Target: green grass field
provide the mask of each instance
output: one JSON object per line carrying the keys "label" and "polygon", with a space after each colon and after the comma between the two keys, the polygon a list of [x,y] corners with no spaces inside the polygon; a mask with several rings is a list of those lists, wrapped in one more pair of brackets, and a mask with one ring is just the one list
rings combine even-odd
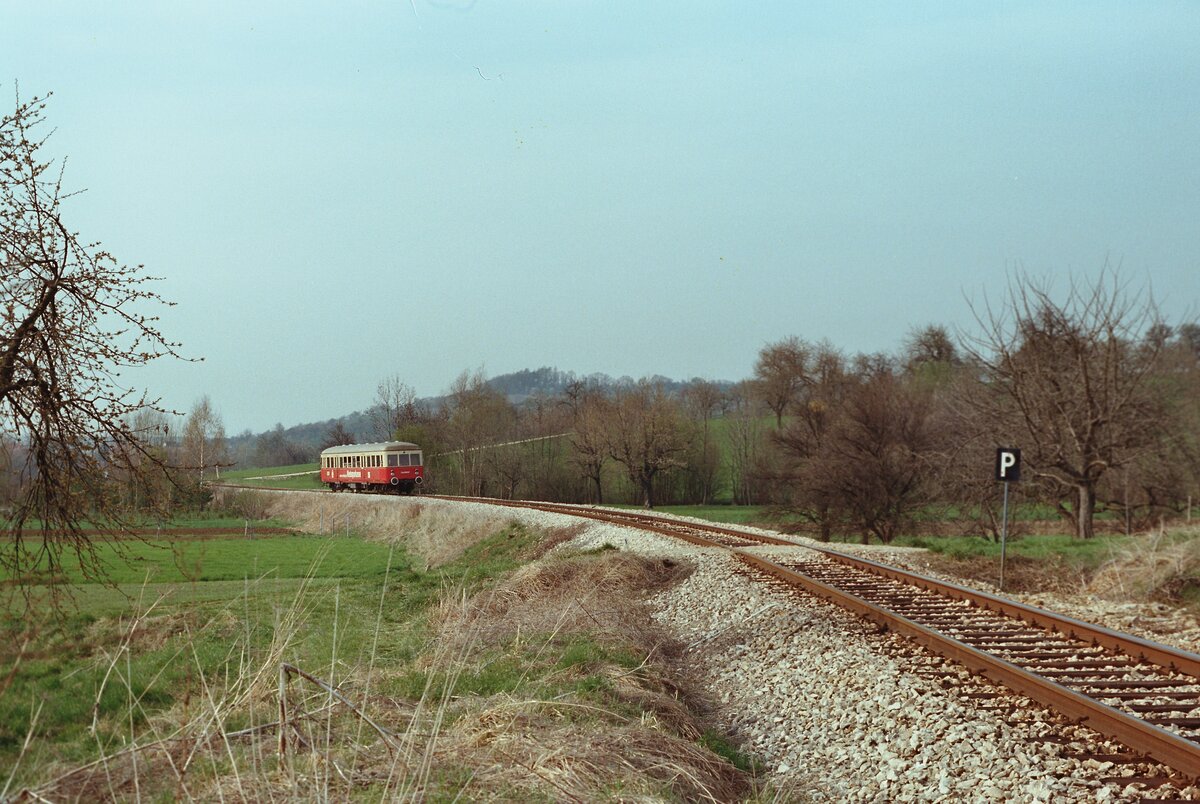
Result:
{"label": "green grass field", "polygon": [[325,488],[319,481],[319,463],[310,463],[276,467],[241,469],[224,472],[218,482],[251,487],[267,487],[293,489]]}
{"label": "green grass field", "polygon": [[[57,616],[45,609],[19,613],[19,600],[0,619],[5,644],[0,649],[0,666],[12,672],[0,695],[0,767],[12,768],[36,712],[35,740],[21,767],[38,768],[49,762],[77,762],[95,754],[98,746],[116,747],[155,714],[175,710],[183,700],[201,694],[203,685],[242,672],[262,657],[292,617],[302,623],[288,635],[289,660],[306,667],[327,667],[332,653],[348,663],[359,662],[371,648],[377,624],[388,637],[387,655],[415,653],[423,637],[424,610],[447,589],[470,587],[517,566],[516,556],[534,537],[519,530],[499,533],[439,570],[425,571],[401,549],[353,535],[336,537],[300,535],[179,541],[157,540],[98,544],[97,549],[108,566],[110,584],[83,583],[77,562],[65,561],[64,575],[76,585],[72,602]],[[182,527],[196,520],[188,517],[171,524]],[[96,735],[88,731],[95,718]],[[120,645],[131,646],[126,657]]]}
{"label": "green grass field", "polygon": [[325,488],[324,484],[321,483],[317,474],[307,474],[299,476],[290,477],[284,476],[270,476],[252,479],[246,478],[228,480],[229,483],[249,487],[263,487],[293,489],[310,489]]}
{"label": "green grass field", "polygon": [[315,471],[319,470],[319,463],[308,463],[285,466],[262,468],[247,468],[223,471],[221,475],[221,480],[236,480],[250,477],[269,476]]}
{"label": "green grass field", "polygon": [[[280,579],[314,577],[363,578],[382,575],[381,556],[386,559],[387,549],[381,545],[356,539],[345,539],[336,543],[324,536],[272,535],[198,540],[130,540],[98,543],[95,547],[98,556],[106,567],[109,581],[116,584],[148,584],[155,585],[266,578]],[[63,560],[62,580],[72,584],[82,583],[86,580],[80,569],[77,557],[67,554]],[[236,519],[235,526],[241,531],[244,521]]]}
{"label": "green grass field", "polygon": [[[1007,540],[1006,555],[1038,560],[1059,559],[1081,568],[1095,568],[1134,542],[1138,537],[1112,536],[1098,536],[1084,541],[1067,535],[1027,535]],[[922,547],[953,559],[999,558],[1002,546],[997,542],[980,538],[956,536],[952,537],[903,537],[894,542],[899,546]]]}

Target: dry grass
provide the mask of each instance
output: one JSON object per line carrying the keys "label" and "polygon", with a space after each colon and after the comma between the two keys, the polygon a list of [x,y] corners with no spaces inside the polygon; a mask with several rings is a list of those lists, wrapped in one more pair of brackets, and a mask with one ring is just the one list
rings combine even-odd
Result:
{"label": "dry grass", "polygon": [[1184,602],[1196,603],[1200,589],[1200,526],[1179,527],[1169,531],[1163,528],[1145,534],[1116,554],[1095,573],[1085,589],[1090,593],[1115,600],[1130,601],[1152,600],[1175,603]]}
{"label": "dry grass", "polygon": [[[1086,584],[1088,577],[1086,572],[1057,556],[1035,558],[1010,554],[1006,561],[1005,589],[1010,592],[1049,592],[1069,594],[1078,592]],[[924,568],[973,583],[999,584],[999,570],[998,559],[990,556],[954,557],[933,553],[921,557]]]}
{"label": "dry grass", "polygon": [[[95,761],[47,768],[38,787],[19,793],[26,800],[184,799],[254,801],[377,799],[422,800],[741,800],[760,795],[752,776],[702,745],[708,705],[681,670],[681,647],[655,626],[641,600],[690,573],[690,565],[608,551],[580,556],[556,552],[473,594],[449,587],[438,603],[404,627],[418,630],[416,656],[395,660],[396,641],[408,637],[383,626],[388,584],[379,592],[373,638],[366,654],[346,648],[338,635],[347,615],[338,614],[338,589],[301,587],[289,604],[270,603],[273,639],[266,646],[252,641],[253,592],[202,624],[193,617],[161,617],[147,605],[108,658],[112,686],[127,685],[129,716],[143,706],[127,682],[130,651],[176,638],[187,646],[190,629],[217,629],[228,636],[229,673],[206,676],[200,659],[183,649],[177,660],[194,664],[197,693],[166,711],[144,712],[136,727],[131,716],[120,743],[97,741]],[[505,529],[504,519],[411,502],[351,498],[334,501],[285,500],[271,505],[270,515],[289,517],[308,529],[340,530],[339,516],[354,516],[353,529],[377,538],[401,540],[432,566]],[[332,629],[330,654],[323,665],[284,672],[294,660],[295,644],[313,628]],[[573,536],[571,530],[546,532],[534,553],[543,554]],[[317,599],[327,609],[333,595],[333,617],[317,623]]]}
{"label": "dry grass", "polygon": [[[438,610],[439,645],[458,645],[460,660],[468,666],[497,649],[520,652],[532,677],[549,668],[537,681],[582,682],[575,691],[544,698],[500,694],[463,703],[461,715],[446,738],[458,761],[475,770],[471,798],[544,798],[583,801],[606,795],[621,800],[667,797],[672,799],[726,801],[743,799],[754,790],[750,776],[699,744],[707,702],[691,690],[678,665],[683,648],[653,624],[641,599],[689,574],[691,566],[614,552],[559,558],[524,566],[496,588]],[[563,667],[562,647],[582,644],[596,648]]]}
{"label": "dry grass", "polygon": [[504,582],[484,595],[478,595],[467,608],[456,607],[443,611],[440,619],[443,638],[453,638],[454,634],[483,630],[495,639],[504,639],[520,633],[589,633],[626,639],[641,649],[651,650],[664,639],[660,630],[653,628],[640,600],[685,577],[693,566],[666,559],[648,559],[637,555],[611,551],[592,556],[577,556],[528,564],[518,569]]}

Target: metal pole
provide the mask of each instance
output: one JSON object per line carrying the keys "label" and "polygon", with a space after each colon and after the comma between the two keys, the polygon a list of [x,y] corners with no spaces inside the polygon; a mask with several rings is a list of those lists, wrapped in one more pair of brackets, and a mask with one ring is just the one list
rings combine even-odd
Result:
{"label": "metal pole", "polygon": [[1006,546],[1008,511],[1009,483],[1004,481],[1003,513],[1002,518],[1001,545],[999,587],[999,591],[1004,591],[1004,578],[1006,554]]}
{"label": "metal pole", "polygon": [[1128,469],[1126,466],[1124,474],[1124,498],[1125,520],[1125,535],[1128,537],[1131,533],[1131,520],[1129,504],[1129,482]]}

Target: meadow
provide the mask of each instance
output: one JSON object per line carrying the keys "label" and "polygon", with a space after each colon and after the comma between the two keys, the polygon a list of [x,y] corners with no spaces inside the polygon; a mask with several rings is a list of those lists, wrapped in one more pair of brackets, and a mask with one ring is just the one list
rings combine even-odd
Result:
{"label": "meadow", "polygon": [[[450,521],[419,502],[358,500],[353,514],[330,515],[324,496],[297,495],[288,512],[301,531],[290,533],[177,536],[96,544],[110,568],[109,585],[83,583],[77,565],[63,568],[74,594],[66,607],[23,610],[15,598],[4,613],[0,692],[0,799],[25,789],[48,798],[212,798],[481,797],[590,798],[607,789],[650,797],[693,798],[710,789],[743,799],[753,787],[752,761],[698,718],[704,703],[664,659],[673,655],[669,640],[652,627],[638,599],[685,571],[606,549],[582,554],[544,555],[575,532],[534,531],[491,515]],[[577,751],[584,775],[532,773],[541,755]],[[478,735],[483,728],[502,740],[506,759]],[[612,744],[604,761],[591,757],[598,740]],[[656,724],[655,713],[668,715],[677,728]],[[323,521],[337,534],[306,532]]]}

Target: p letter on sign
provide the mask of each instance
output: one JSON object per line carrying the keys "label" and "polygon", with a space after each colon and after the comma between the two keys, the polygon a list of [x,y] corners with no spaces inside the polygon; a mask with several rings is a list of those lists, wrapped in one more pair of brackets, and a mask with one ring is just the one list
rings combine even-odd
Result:
{"label": "p letter on sign", "polygon": [[1000,447],[996,449],[995,472],[995,481],[1016,482],[1020,480],[1021,458],[1021,449]]}

